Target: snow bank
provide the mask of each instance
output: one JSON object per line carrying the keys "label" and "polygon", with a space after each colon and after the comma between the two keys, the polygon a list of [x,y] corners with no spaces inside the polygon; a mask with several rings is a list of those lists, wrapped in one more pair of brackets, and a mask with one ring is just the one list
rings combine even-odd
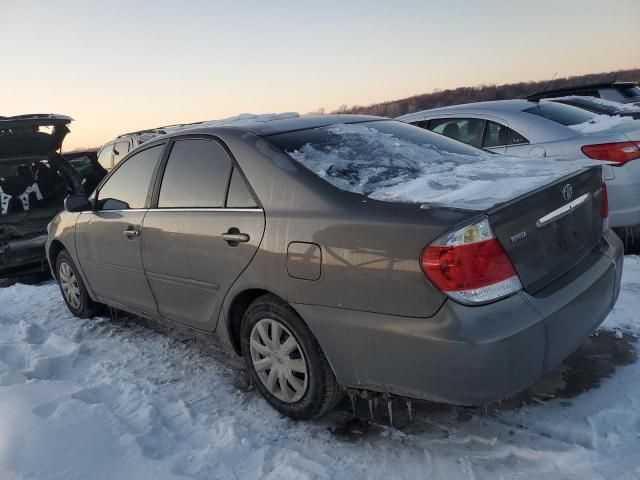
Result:
{"label": "snow bank", "polygon": [[361,124],[342,124],[325,128],[334,138],[329,144],[320,146],[307,144],[296,150],[286,152],[310,170],[336,187],[348,191],[363,194],[378,200],[452,205],[456,207],[483,210],[521,195],[588,166],[602,164],[591,160],[554,160],[542,158],[519,157],[489,154],[467,155],[456,154],[441,150],[432,145],[415,143]]}
{"label": "snow bank", "polygon": [[[343,440],[327,430],[350,416],[347,410],[339,410],[313,422],[293,422],[268,407],[255,391],[242,392],[233,385],[234,370],[221,360],[202,353],[193,338],[167,337],[127,321],[111,321],[105,318],[78,320],[66,311],[56,284],[40,286],[18,285],[0,290],[0,480],[134,479],[138,480],[209,479],[272,480],[433,478],[438,479],[582,479],[637,478],[640,473],[640,363],[618,368],[600,387],[583,393],[567,402],[558,400],[485,414],[478,410],[434,408],[414,411],[414,424],[400,430],[381,425],[371,427],[364,436]],[[619,302],[603,326],[626,333],[640,335],[640,258],[627,256]]]}
{"label": "snow bank", "polygon": [[624,125],[637,125],[640,129],[640,122],[631,117],[627,117],[603,115],[597,115],[593,118],[586,122],[575,125],[567,126],[571,129],[580,133],[585,134],[605,131]]}

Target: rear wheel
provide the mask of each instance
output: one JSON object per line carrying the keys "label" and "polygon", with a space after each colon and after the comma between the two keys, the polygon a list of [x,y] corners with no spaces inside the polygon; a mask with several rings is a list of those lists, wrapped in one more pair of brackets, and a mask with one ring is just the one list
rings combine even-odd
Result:
{"label": "rear wheel", "polygon": [[66,304],[71,313],[77,317],[82,318],[88,318],[93,316],[97,310],[97,304],[92,301],[75,265],[67,251],[63,250],[56,258],[56,273],[59,286]]}
{"label": "rear wheel", "polygon": [[342,391],[338,384],[325,356],[311,331],[293,309],[275,296],[266,295],[254,301],[245,312],[241,329],[241,346],[246,365],[254,383],[268,402],[280,412],[294,419],[309,419],[320,415],[333,408],[342,397]]}

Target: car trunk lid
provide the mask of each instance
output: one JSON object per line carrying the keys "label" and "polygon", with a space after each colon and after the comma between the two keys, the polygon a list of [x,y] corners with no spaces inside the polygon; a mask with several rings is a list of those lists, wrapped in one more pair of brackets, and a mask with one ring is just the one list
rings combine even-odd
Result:
{"label": "car trunk lid", "polygon": [[491,225],[495,234],[511,260],[526,291],[532,293],[542,288],[568,271],[590,253],[598,245],[602,232],[601,208],[602,204],[602,191],[601,168],[595,167],[565,177],[505,204],[499,205],[488,212]]}

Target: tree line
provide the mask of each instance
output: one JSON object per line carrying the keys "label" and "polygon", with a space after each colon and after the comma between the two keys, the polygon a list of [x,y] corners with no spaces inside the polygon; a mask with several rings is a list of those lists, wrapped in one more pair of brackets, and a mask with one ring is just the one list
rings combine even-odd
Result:
{"label": "tree line", "polygon": [[[617,81],[640,81],[640,68],[612,72],[598,73],[532,82],[524,82],[496,85],[483,85],[442,90],[437,89],[430,93],[416,95],[411,97],[364,106],[355,105],[350,107],[346,105],[342,105],[332,113],[344,113],[363,114],[393,117],[422,110],[472,102],[521,98],[533,93],[546,89],[558,88],[590,83]],[[313,113],[324,113],[324,108],[321,112]]]}

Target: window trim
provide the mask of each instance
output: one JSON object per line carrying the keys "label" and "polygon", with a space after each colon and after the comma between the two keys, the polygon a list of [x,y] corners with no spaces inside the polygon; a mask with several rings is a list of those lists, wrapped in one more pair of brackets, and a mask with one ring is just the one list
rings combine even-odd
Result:
{"label": "window trim", "polygon": [[166,154],[168,141],[164,140],[156,142],[152,144],[146,144],[141,148],[132,150],[119,162],[114,166],[102,180],[95,189],[92,198],[93,211],[103,211],[98,206],[100,199],[100,193],[103,187],[106,183],[118,170],[123,165],[135,154],[137,154],[152,148],[160,146],[163,148],[160,158],[152,174],[145,201],[144,207],[140,209],[110,210],[103,210],[106,211],[113,212],[120,211],[122,212],[127,211],[146,210],[150,207],[151,195],[159,171],[159,167]]}
{"label": "window trim", "polygon": [[[150,203],[148,210],[155,211],[228,211],[238,210],[243,211],[250,211],[255,210],[264,211],[262,204],[244,173],[238,164],[235,157],[223,140],[214,135],[208,134],[187,134],[171,137],[168,141],[168,145],[162,158],[158,169],[156,173],[156,178],[153,186],[153,190]],[[169,157],[176,141],[190,140],[191,139],[195,140],[199,139],[216,142],[221,146],[231,161],[232,168],[227,180],[224,198],[224,207],[158,207],[159,198],[161,187]],[[228,197],[229,187],[234,168],[237,169],[245,183],[257,206],[258,207],[236,208],[226,208]]]}

